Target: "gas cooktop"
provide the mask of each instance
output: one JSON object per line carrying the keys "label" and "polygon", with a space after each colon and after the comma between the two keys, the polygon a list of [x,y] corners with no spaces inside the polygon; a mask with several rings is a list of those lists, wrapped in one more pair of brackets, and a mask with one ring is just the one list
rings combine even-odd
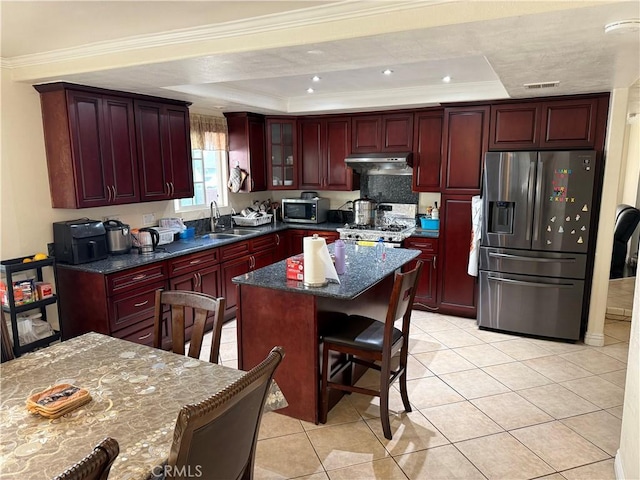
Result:
{"label": "gas cooktop", "polygon": [[346,224],[344,228],[338,228],[337,230],[340,234],[340,238],[344,240],[353,240],[376,241],[382,238],[384,242],[399,243],[411,235],[415,229],[415,215],[417,211],[417,206],[412,204],[391,204],[384,203],[379,205],[376,216],[376,221],[375,225],[358,224]]}

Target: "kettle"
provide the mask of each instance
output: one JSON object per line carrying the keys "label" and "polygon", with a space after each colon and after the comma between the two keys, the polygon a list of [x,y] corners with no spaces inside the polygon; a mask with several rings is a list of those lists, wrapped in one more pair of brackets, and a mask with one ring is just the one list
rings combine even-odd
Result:
{"label": "kettle", "polygon": [[144,255],[148,254],[152,254],[155,250],[159,243],[160,238],[159,234],[155,229],[151,228],[141,228],[136,235],[138,245],[139,253]]}
{"label": "kettle", "polygon": [[107,248],[109,254],[122,254],[129,253],[132,245],[131,234],[129,225],[124,224],[118,220],[113,219],[102,222],[106,232]]}

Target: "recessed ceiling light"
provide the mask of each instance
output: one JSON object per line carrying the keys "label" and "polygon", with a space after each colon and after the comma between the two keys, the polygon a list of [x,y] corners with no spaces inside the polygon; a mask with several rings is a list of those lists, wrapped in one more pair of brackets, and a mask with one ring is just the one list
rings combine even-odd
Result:
{"label": "recessed ceiling light", "polygon": [[321,77],[320,77],[316,75],[312,77],[312,81],[315,82],[317,82],[321,80]]}
{"label": "recessed ceiling light", "polygon": [[393,72],[394,71],[390,69],[386,69],[381,72],[385,75],[391,75]]}
{"label": "recessed ceiling light", "polygon": [[314,89],[310,87],[306,90],[307,92],[308,93],[314,93]]}
{"label": "recessed ceiling light", "polygon": [[629,19],[613,22],[608,24],[604,26],[605,33],[629,33],[636,32],[640,30],[640,19]]}
{"label": "recessed ceiling light", "polygon": [[442,81],[445,83],[449,83],[451,81],[451,77],[449,75],[442,77]]}

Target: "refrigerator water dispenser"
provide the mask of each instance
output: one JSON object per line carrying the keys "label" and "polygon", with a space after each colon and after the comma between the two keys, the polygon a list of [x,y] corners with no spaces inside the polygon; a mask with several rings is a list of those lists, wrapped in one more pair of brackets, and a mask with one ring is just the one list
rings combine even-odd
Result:
{"label": "refrigerator water dispenser", "polygon": [[489,233],[513,234],[513,226],[515,202],[494,201],[490,201],[489,216]]}

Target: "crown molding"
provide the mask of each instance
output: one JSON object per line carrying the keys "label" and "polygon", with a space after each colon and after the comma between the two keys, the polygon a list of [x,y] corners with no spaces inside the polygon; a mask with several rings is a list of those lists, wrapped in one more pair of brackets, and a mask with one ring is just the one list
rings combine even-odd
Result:
{"label": "crown molding", "polygon": [[161,33],[129,37],[113,41],[98,42],[77,47],[14,57],[2,60],[11,68],[27,67],[89,57],[157,47],[161,47],[235,37],[295,28],[388,13],[451,2],[451,0],[399,0],[392,2],[356,2],[344,0],[333,4],[310,7],[305,9],[197,27],[179,29]]}

